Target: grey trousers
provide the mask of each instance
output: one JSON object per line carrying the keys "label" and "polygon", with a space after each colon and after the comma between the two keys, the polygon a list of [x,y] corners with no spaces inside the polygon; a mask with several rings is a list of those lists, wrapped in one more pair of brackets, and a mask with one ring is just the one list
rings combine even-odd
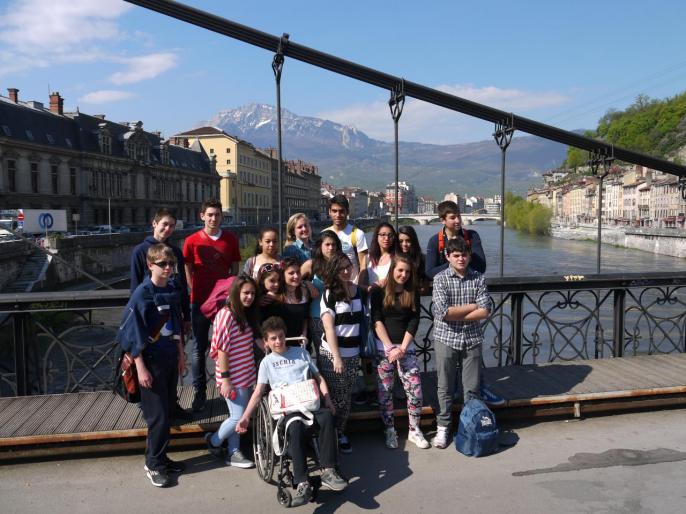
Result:
{"label": "grey trousers", "polygon": [[470,350],[456,350],[437,341],[434,345],[435,351],[438,383],[437,390],[439,412],[436,423],[440,426],[450,428],[452,419],[452,405],[458,366],[461,362],[462,372],[462,385],[465,402],[473,398],[480,399],[480,385],[481,365],[482,345],[478,345]]}

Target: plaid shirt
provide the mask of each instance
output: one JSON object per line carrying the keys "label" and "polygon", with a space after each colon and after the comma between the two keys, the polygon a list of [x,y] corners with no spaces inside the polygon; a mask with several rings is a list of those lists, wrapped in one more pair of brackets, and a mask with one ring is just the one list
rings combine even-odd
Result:
{"label": "plaid shirt", "polygon": [[479,321],[445,321],[444,318],[448,312],[449,307],[470,304],[475,304],[480,308],[490,309],[490,299],[483,275],[469,268],[463,279],[450,267],[435,276],[433,283],[433,301],[432,310],[434,318],[434,341],[458,350],[470,349],[483,343],[483,334]]}

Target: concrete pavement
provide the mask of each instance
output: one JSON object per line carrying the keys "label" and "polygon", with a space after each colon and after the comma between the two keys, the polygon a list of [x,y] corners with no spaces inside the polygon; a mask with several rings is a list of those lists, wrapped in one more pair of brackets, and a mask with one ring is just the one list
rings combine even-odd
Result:
{"label": "concrete pavement", "polygon": [[[397,514],[421,512],[508,513],[686,513],[686,492],[682,483],[686,470],[686,410],[669,410],[593,418],[577,421],[550,421],[510,427],[518,444],[486,458],[472,459],[457,453],[452,444],[446,450],[422,450],[406,443],[403,431],[399,450],[386,450],[381,433],[352,434],[353,454],[342,456],[342,469],[352,479],[345,493],[320,492],[318,503],[300,507],[294,512],[349,513],[370,510]],[[202,514],[210,512],[253,513],[279,512],[281,508],[276,502],[276,487],[262,482],[254,470],[229,469],[202,450],[175,452],[171,458],[185,460],[189,470],[169,489],[155,489],[144,476],[142,455],[131,455],[0,465],[0,512],[17,513],[47,511],[54,513],[173,513]]]}

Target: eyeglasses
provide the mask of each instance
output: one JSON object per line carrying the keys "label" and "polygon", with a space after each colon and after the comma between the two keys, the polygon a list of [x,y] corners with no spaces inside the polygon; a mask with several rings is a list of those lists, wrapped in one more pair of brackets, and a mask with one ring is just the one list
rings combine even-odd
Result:
{"label": "eyeglasses", "polygon": [[394,236],[394,234],[392,233],[380,233],[379,232],[378,237],[387,238],[393,238]]}
{"label": "eyeglasses", "polygon": [[162,261],[154,262],[153,264],[163,269],[167,267],[174,267],[175,263],[174,261],[168,261],[164,260],[166,261]]}

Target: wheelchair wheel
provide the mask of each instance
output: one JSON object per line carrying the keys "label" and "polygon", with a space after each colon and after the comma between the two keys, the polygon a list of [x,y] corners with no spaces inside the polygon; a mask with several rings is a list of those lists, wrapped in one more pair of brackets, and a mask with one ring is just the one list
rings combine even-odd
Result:
{"label": "wheelchair wheel", "polygon": [[[253,422],[253,450],[256,467],[259,477],[268,483],[271,482],[275,463],[275,456],[271,439],[275,424],[270,414],[266,399],[264,397],[256,410]],[[290,498],[288,503],[290,504]]]}
{"label": "wheelchair wheel", "polygon": [[277,500],[279,504],[286,508],[288,508],[291,506],[292,498],[291,492],[287,489],[283,487],[279,487],[277,490]]}

